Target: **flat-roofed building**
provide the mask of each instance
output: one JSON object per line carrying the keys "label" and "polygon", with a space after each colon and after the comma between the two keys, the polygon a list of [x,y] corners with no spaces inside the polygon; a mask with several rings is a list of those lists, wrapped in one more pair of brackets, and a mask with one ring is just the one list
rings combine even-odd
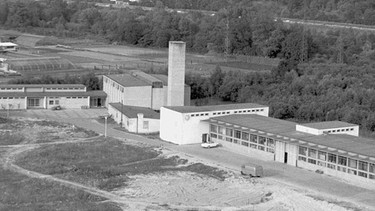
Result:
{"label": "flat-roofed building", "polygon": [[306,169],[320,172],[350,181],[350,182],[375,188],[375,141],[370,139],[359,137],[357,131],[358,125],[338,121],[313,123],[300,125],[296,123],[263,116],[250,114],[251,115],[231,115],[211,118],[205,121],[209,122],[210,132],[210,136],[212,140],[221,144],[230,150],[252,157],[260,158],[266,160],[271,160]]}
{"label": "flat-roofed building", "polygon": [[108,112],[115,121],[117,123],[122,127],[129,131],[129,132],[138,133],[142,134],[155,133],[159,132],[160,124],[160,117],[159,113],[158,113],[153,110],[149,108],[132,106],[127,106],[120,103],[110,103],[108,108]]}
{"label": "flat-roofed building", "polygon": [[177,144],[190,144],[206,142],[209,138],[209,123],[204,121],[214,117],[223,116],[234,114],[257,114],[265,116],[268,116],[269,108],[266,106],[250,103],[245,103],[241,104],[233,104],[209,106],[166,106],[161,108],[160,115],[160,139]]}
{"label": "flat-roofed building", "polygon": [[101,107],[105,105],[106,95],[103,91],[87,91],[85,86],[81,84],[4,84],[0,86],[0,103],[1,109],[48,109],[59,105],[62,108],[80,108]]}
{"label": "flat-roofed building", "polygon": [[[168,90],[168,76],[157,74],[147,74],[143,72],[139,71],[129,71],[129,73],[120,74],[108,75],[103,76],[103,91],[108,95],[107,102],[107,107],[109,103],[122,103],[125,105],[132,106],[145,107],[150,108],[154,110],[160,110],[161,107],[167,104]],[[184,96],[184,105],[190,105],[190,86],[185,85],[184,88],[185,91]]]}

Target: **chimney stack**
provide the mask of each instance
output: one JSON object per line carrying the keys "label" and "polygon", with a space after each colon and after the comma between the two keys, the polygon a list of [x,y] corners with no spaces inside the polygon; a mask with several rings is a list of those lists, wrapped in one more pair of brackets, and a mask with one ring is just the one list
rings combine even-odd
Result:
{"label": "chimney stack", "polygon": [[181,41],[170,41],[169,44],[168,68],[168,85],[167,106],[184,106],[184,100],[185,78],[185,57],[186,43]]}

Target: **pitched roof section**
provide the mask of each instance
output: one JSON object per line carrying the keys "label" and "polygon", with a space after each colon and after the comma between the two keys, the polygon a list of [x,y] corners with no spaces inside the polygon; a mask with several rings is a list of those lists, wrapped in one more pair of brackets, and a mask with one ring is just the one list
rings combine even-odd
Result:
{"label": "pitched roof section", "polygon": [[144,118],[155,119],[160,119],[160,114],[149,108],[143,107],[131,106],[123,105],[120,103],[110,103],[110,105],[116,109],[126,116],[130,118],[137,118],[137,114],[142,113],[144,116]]}
{"label": "pitched roof section", "polygon": [[205,112],[214,111],[234,110],[241,109],[246,109],[265,108],[269,106],[267,106],[251,103],[242,103],[240,104],[226,104],[222,105],[204,106],[166,106],[164,107],[181,113]]}
{"label": "pitched roof section", "polygon": [[336,128],[349,127],[358,126],[358,125],[345,122],[339,121],[325,121],[327,122],[322,122],[310,123],[302,124],[300,125],[308,127],[321,130],[324,129],[331,129]]}
{"label": "pitched roof section", "polygon": [[162,83],[163,85],[167,85],[164,82],[165,79],[159,75],[155,75],[157,76],[155,78],[154,75],[147,74],[141,71],[139,71],[133,70],[135,71],[131,71],[128,73],[121,74],[107,75],[107,77],[113,80],[119,84],[125,87],[142,86],[150,86],[154,84],[152,83]]}

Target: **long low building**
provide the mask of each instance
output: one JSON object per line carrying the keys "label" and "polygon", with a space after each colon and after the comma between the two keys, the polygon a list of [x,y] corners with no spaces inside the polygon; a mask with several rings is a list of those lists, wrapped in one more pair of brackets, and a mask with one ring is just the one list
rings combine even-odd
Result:
{"label": "long low building", "polygon": [[129,132],[143,134],[155,133],[159,132],[160,124],[160,114],[151,109],[145,107],[127,106],[120,103],[109,103],[108,112],[115,121],[117,123],[122,127],[129,131]]}
{"label": "long low building", "polygon": [[338,121],[334,121],[300,124],[294,122],[268,117],[268,107],[255,104],[235,104],[231,105],[193,107],[162,107],[161,114],[160,138],[166,141],[178,144],[191,144],[211,141],[219,143],[228,150],[251,157],[268,161],[275,161],[337,177],[363,186],[375,188],[375,140],[359,137],[359,125]]}
{"label": "long low building", "polygon": [[106,94],[102,91],[87,91],[85,86],[81,84],[4,84],[0,86],[0,109],[15,109],[19,110],[26,109],[48,109],[57,106],[64,108],[80,108],[101,107],[105,106]]}
{"label": "long low building", "polygon": [[206,120],[210,126],[210,136],[213,141],[220,143],[225,147],[233,151],[252,157],[260,158],[266,160],[272,160],[294,166],[334,176],[355,183],[368,186],[375,188],[375,144],[374,140],[358,137],[358,125],[337,121],[302,124],[256,115],[227,115],[229,116],[215,117]]}

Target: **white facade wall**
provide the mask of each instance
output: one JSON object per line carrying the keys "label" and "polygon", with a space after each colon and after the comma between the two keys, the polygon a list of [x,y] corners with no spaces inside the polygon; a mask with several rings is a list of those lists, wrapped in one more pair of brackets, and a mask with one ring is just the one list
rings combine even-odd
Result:
{"label": "white facade wall", "polygon": [[[125,105],[134,106],[151,108],[152,94],[152,87],[150,86],[139,86],[137,87],[125,87],[124,92],[124,97],[123,104]],[[121,101],[117,101],[120,102],[121,104]]]}
{"label": "white facade wall", "polygon": [[152,91],[152,109],[155,110],[160,110],[161,107],[165,105],[166,105],[167,97],[166,92],[167,94],[167,87],[165,86],[162,88],[153,88]]}
{"label": "white facade wall", "polygon": [[[162,107],[160,111],[160,138],[163,140],[177,144],[183,144],[183,115],[182,113],[171,110],[164,107]],[[192,133],[195,131],[186,131]]]}
{"label": "white facade wall", "polygon": [[[160,114],[160,138],[166,141],[178,144],[194,144],[202,142],[202,134],[209,134],[209,123],[201,121],[214,117],[223,116],[233,114],[256,114],[264,116],[268,116],[269,108],[267,107],[263,107],[247,109],[219,110],[221,111],[194,112],[188,113],[182,113],[163,107],[162,106]],[[247,112],[250,110],[252,112]],[[241,111],[241,113],[237,112]]]}
{"label": "white facade wall", "polygon": [[21,110],[26,109],[26,97],[14,97],[11,99],[7,99],[1,98],[0,101],[0,109],[4,109]]}
{"label": "white facade wall", "polygon": [[326,129],[320,129],[312,128],[307,126],[301,125],[296,125],[296,130],[298,131],[307,133],[315,135],[321,135],[325,133],[332,134],[345,134],[359,137],[359,126],[342,127]]}
{"label": "white facade wall", "polygon": [[82,106],[86,106],[89,107],[90,103],[90,98],[88,97],[61,97],[57,98],[47,98],[47,108],[51,108],[55,106],[57,106],[58,105],[54,103],[54,105],[50,105],[49,101],[54,100],[59,100],[59,105],[63,108],[82,108]]}
{"label": "white facade wall", "polygon": [[160,128],[160,120],[158,119],[143,118],[143,114],[139,114],[136,118],[130,118],[120,112],[115,108],[109,104],[108,109],[108,113],[113,116],[112,117],[117,124],[121,124],[121,120],[122,122],[122,127],[123,127],[130,132],[135,133],[141,133],[145,134],[150,133],[155,133],[159,132]]}

